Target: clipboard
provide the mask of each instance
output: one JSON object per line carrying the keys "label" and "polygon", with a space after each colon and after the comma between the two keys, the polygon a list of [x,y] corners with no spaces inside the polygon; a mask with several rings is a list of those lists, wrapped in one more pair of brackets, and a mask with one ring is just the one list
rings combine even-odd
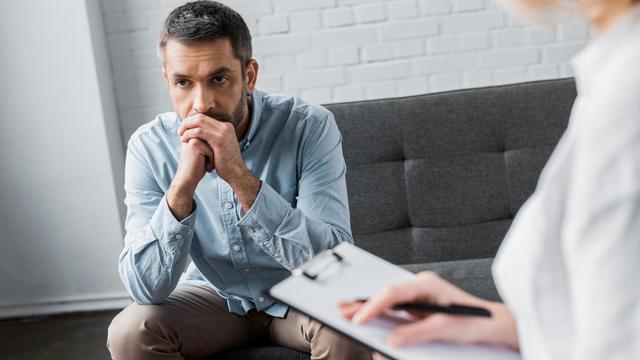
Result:
{"label": "clipboard", "polygon": [[388,357],[395,359],[419,360],[440,359],[512,360],[520,359],[519,353],[500,347],[469,345],[461,345],[438,342],[429,342],[396,348],[386,345],[387,334],[398,325],[412,321],[409,317],[395,316],[381,316],[365,324],[360,325],[352,323],[340,315],[338,302],[343,300],[367,298],[376,294],[384,287],[401,282],[411,281],[416,275],[351,244],[344,242],[331,249],[323,252],[293,271],[292,275],[272,287],[269,292],[272,297],[298,311],[322,323],[336,331]]}

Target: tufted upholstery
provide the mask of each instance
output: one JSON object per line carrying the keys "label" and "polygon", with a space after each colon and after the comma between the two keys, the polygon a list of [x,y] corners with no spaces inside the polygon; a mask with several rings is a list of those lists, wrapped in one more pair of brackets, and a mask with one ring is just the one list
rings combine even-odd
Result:
{"label": "tufted upholstery", "polygon": [[[490,271],[492,260],[515,214],[534,189],[540,172],[567,125],[571,107],[576,94],[573,79],[563,79],[390,99],[326,105],[334,114],[343,137],[343,148],[348,170],[347,174],[352,230],[356,245],[415,272],[428,269],[433,270],[469,291],[486,298],[498,299]],[[254,348],[253,352],[241,351],[219,359],[274,359],[278,357],[258,357]],[[282,348],[279,358],[297,358],[301,353]]]}

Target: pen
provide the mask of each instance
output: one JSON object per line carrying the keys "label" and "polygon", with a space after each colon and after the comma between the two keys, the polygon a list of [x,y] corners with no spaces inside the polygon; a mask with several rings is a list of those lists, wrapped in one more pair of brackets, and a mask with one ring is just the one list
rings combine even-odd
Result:
{"label": "pen", "polygon": [[[491,317],[491,312],[486,309],[478,307],[469,306],[453,304],[446,306],[435,305],[431,304],[413,303],[403,303],[401,304],[397,304],[392,308],[395,310],[415,311],[422,312],[434,312],[445,313],[455,315],[474,316],[487,317]],[[366,302],[368,299],[358,299],[357,302]]]}

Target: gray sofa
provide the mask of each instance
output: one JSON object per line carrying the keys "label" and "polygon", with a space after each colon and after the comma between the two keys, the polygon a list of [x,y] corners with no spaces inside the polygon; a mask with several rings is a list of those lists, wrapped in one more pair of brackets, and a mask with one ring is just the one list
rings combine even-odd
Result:
{"label": "gray sofa", "polygon": [[[398,98],[326,105],[334,114],[343,136],[343,148],[348,170],[347,177],[353,236],[356,245],[413,271],[433,270],[470,292],[489,299],[499,299],[490,272],[492,260],[516,212],[533,191],[541,170],[566,127],[576,90],[572,79],[560,79]],[[214,359],[309,359],[309,355],[289,349],[265,345],[261,347],[234,350]]]}

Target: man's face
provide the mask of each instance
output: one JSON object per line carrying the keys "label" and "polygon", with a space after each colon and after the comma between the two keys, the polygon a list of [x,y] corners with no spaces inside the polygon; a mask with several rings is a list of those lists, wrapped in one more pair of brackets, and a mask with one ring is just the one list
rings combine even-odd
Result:
{"label": "man's face", "polygon": [[168,39],[164,52],[164,62],[163,75],[169,87],[174,108],[181,120],[197,113],[201,113],[220,121],[232,122],[236,128],[248,113],[247,94],[254,90],[257,67],[256,61],[250,61],[243,75],[241,63],[235,56],[229,39],[222,38],[213,41],[195,44],[186,45],[172,39]]}

